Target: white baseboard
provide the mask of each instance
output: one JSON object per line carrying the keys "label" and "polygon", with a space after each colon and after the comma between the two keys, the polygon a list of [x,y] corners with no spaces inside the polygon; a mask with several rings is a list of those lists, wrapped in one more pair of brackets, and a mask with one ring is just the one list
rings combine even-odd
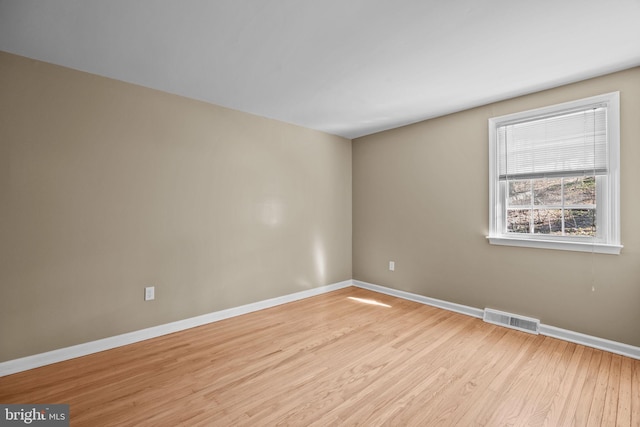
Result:
{"label": "white baseboard", "polygon": [[394,289],[357,280],[353,280],[353,285],[362,288],[412,301],[448,310],[478,318],[482,318],[484,310],[472,307],[449,302],[412,293]]}
{"label": "white baseboard", "polygon": [[218,321],[291,302],[329,292],[351,286],[352,280],[340,282],[258,302],[206,314],[149,328],[102,339],[8,361],[0,363],[0,377],[59,362],[134,343]]}
{"label": "white baseboard", "polygon": [[[118,347],[203,325],[225,319],[253,312],[348,287],[353,286],[440,308],[481,319],[485,310],[385,287],[356,280],[348,280],[337,283],[249,304],[149,328],[64,348],[0,363],[0,377]],[[540,334],[640,360],[640,347],[633,346],[543,324],[540,324]]]}
{"label": "white baseboard", "polygon": [[580,333],[543,324],[540,324],[540,334],[598,349],[628,357],[640,360],[640,347],[630,345],[618,342],[596,337]]}
{"label": "white baseboard", "polygon": [[[560,328],[544,324],[540,324],[540,334],[551,337],[606,351],[628,357],[640,360],[640,347],[633,346]],[[394,289],[361,281],[353,280],[354,286],[393,296],[425,304],[467,315],[478,318],[482,318],[484,310],[476,308],[427,297],[420,295]]]}

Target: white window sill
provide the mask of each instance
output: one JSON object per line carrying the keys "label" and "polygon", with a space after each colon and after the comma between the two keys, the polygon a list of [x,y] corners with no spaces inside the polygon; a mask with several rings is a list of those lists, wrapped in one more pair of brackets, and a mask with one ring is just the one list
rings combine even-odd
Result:
{"label": "white window sill", "polygon": [[616,245],[597,243],[587,243],[571,241],[562,242],[556,241],[532,239],[523,239],[504,237],[498,237],[486,236],[490,244],[497,245],[549,249],[573,251],[595,253],[619,255],[623,245]]}

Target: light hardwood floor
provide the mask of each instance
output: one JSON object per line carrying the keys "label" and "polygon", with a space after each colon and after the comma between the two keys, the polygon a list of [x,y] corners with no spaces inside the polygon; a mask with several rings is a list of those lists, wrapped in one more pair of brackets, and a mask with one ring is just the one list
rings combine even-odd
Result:
{"label": "light hardwood floor", "polygon": [[343,425],[434,426],[507,426],[640,426],[640,361],[554,339],[523,333],[484,323],[481,320],[350,286],[345,289],[120,348],[0,378],[0,403],[69,403],[72,426],[200,426]]}

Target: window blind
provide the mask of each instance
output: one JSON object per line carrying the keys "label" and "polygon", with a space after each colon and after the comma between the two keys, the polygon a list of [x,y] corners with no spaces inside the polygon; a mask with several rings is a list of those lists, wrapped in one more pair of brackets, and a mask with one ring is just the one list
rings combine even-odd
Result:
{"label": "window blind", "polygon": [[498,146],[499,180],[531,179],[549,177],[595,175],[607,174],[607,108],[600,106],[550,117],[544,117],[524,122],[504,124],[497,128]]}

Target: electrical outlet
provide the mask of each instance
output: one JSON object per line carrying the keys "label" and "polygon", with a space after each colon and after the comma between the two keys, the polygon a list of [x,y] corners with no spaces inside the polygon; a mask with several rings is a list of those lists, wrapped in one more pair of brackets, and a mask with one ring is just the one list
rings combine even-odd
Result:
{"label": "electrical outlet", "polygon": [[144,296],[145,301],[155,300],[155,286],[151,286],[149,287],[145,287],[145,291]]}
{"label": "electrical outlet", "polygon": [[395,262],[393,261],[389,261],[389,269],[390,271],[394,271],[395,269]]}

